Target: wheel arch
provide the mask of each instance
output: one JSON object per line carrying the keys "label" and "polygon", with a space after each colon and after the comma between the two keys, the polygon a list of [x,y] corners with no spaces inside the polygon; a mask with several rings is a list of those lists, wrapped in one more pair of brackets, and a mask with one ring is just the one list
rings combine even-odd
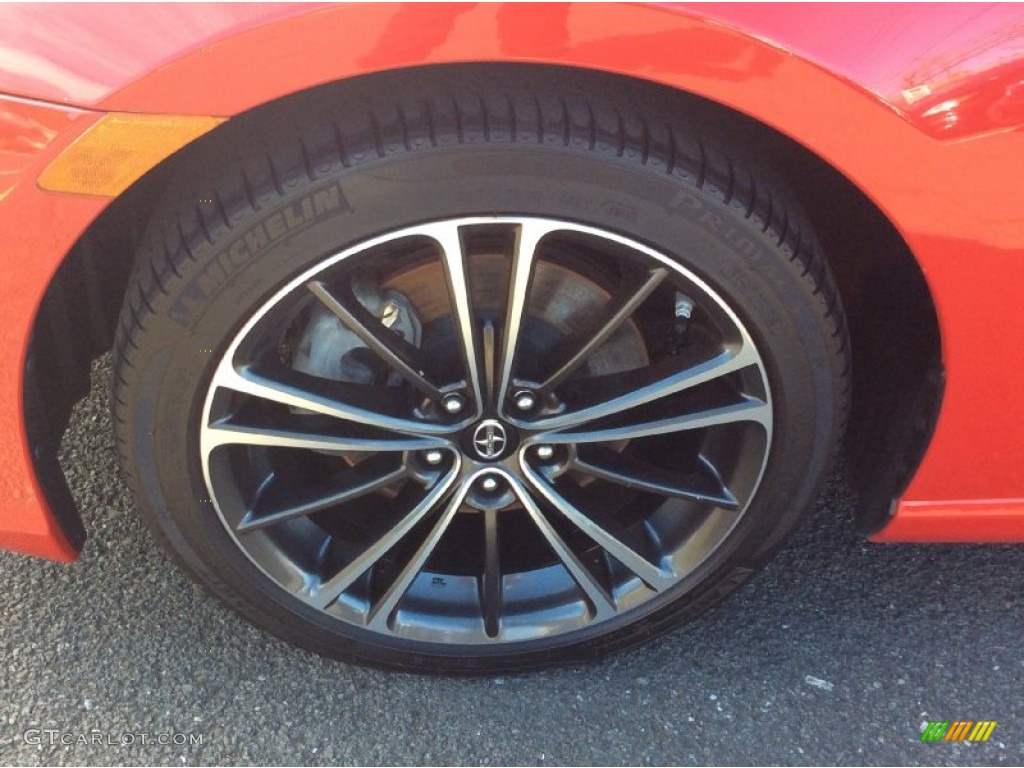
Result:
{"label": "wheel arch", "polygon": [[[569,83],[590,82],[596,87],[611,81],[665,98],[681,109],[689,109],[725,122],[740,137],[774,159],[772,165],[810,215],[837,280],[849,318],[854,360],[854,397],[848,432],[848,450],[861,498],[858,526],[867,533],[877,529],[887,518],[892,500],[902,492],[921,459],[937,417],[942,385],[941,347],[935,306],[918,263],[888,216],[854,183],[815,152],[768,125],[728,107],[669,86],[607,72],[539,64],[468,64],[415,67],[418,73],[444,78],[450,67],[520,68]],[[288,110],[314,104],[317,98],[345,99],[348,89],[369,79],[401,77],[401,70],[367,75],[311,88],[245,111],[168,157],[112,202],[79,239],[55,272],[37,314],[26,369],[26,427],[38,477],[56,518],[76,547],[83,541],[80,518],[55,459],[73,404],[88,392],[90,363],[111,347],[133,264],[131,256],[168,189],[174,189],[176,176],[212,158],[228,155],[253,121],[289,121]],[[896,336],[907,340],[906,346],[882,344]],[[880,456],[879,445],[891,446],[890,452]]]}

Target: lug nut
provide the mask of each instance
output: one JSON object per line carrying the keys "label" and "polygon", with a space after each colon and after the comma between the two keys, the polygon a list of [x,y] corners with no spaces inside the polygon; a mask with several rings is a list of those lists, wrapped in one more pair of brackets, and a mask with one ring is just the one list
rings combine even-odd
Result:
{"label": "lug nut", "polygon": [[453,393],[445,396],[442,401],[442,405],[447,412],[451,414],[457,414],[463,409],[463,398],[457,394]]}
{"label": "lug nut", "polygon": [[514,399],[514,403],[517,408],[522,411],[527,411],[532,409],[536,403],[536,398],[532,392],[523,390],[515,394]]}
{"label": "lug nut", "polygon": [[423,455],[424,461],[429,465],[436,465],[440,464],[443,458],[443,453],[439,450],[428,450]]}
{"label": "lug nut", "polygon": [[554,455],[555,451],[554,447],[550,445],[538,445],[535,450],[537,458],[544,461],[550,460]]}
{"label": "lug nut", "polygon": [[499,482],[498,479],[492,476],[487,476],[481,479],[480,484],[481,488],[486,492],[493,492],[497,490],[499,486]]}

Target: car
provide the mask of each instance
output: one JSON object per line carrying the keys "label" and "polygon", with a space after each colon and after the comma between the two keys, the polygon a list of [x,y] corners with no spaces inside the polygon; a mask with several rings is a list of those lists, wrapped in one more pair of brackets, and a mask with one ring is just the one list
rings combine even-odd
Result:
{"label": "car", "polygon": [[1018,299],[1024,280],[1024,8],[1014,4],[398,4],[5,5],[0,11],[0,208],[3,356],[0,546],[29,555],[74,562],[86,535],[56,455],[73,406],[88,390],[91,361],[112,350],[112,420],[124,476],[153,535],[208,592],[268,632],[320,654],[385,668],[447,673],[491,673],[578,662],[637,645],[698,616],[762,569],[816,499],[841,447],[859,499],[856,526],[871,541],[1024,542],[1024,329]]}

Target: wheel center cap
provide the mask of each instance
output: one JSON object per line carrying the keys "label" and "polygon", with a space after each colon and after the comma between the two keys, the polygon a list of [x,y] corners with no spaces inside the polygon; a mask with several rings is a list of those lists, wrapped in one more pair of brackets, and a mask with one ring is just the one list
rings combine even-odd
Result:
{"label": "wheel center cap", "polygon": [[491,462],[499,460],[506,456],[515,448],[516,436],[513,430],[508,426],[495,419],[484,419],[469,430],[468,437],[464,444],[470,455],[481,461]]}

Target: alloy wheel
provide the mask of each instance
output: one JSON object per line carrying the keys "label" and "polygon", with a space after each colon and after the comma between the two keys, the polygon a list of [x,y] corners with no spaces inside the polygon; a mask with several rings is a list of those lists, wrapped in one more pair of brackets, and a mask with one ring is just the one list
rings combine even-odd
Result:
{"label": "alloy wheel", "polygon": [[455,218],[405,228],[330,254],[265,300],[222,351],[205,398],[199,435],[202,469],[212,505],[238,548],[276,585],[338,621],[376,634],[430,644],[507,644],[622,625],[680,595],[694,571],[724,544],[754,498],[771,449],[772,403],[765,368],[752,335],[715,289],[685,267],[685,252],[666,254],[612,232],[568,221],[520,217]]}

